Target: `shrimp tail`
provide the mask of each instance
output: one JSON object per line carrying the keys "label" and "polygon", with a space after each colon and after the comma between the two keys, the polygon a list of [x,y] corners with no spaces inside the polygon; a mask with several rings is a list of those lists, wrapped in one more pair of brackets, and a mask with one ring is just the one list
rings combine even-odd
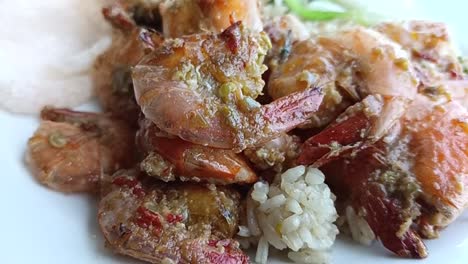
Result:
{"label": "shrimp tail", "polygon": [[322,102],[324,95],[321,88],[311,88],[303,91],[296,92],[278,99],[269,104],[262,107],[261,112],[262,116],[268,121],[272,130],[277,131],[286,132],[298,126],[307,122],[312,114],[314,114],[318,109]]}
{"label": "shrimp tail", "polygon": [[367,183],[363,189],[367,191],[362,192],[359,198],[359,202],[363,207],[367,213],[366,218],[367,221],[373,231],[379,238],[385,247],[399,256],[407,258],[419,258],[417,259],[428,257],[427,249],[420,236],[410,228],[406,230],[401,230],[405,225],[406,220],[403,218],[401,213],[402,209],[401,205],[397,200],[386,197],[385,192],[379,184],[373,183]]}
{"label": "shrimp tail", "polygon": [[361,149],[371,146],[378,141],[392,129],[404,112],[407,103],[406,99],[398,97],[384,97],[376,95],[370,95],[363,100],[350,107],[331,124],[321,132],[308,139],[303,145],[301,152],[298,158],[298,163],[306,165],[310,164],[319,167],[338,158],[343,158],[347,154],[355,153]]}
{"label": "shrimp tail", "polygon": [[344,121],[339,123],[333,124],[318,134],[310,138],[303,144],[300,155],[297,160],[298,164],[313,164],[318,167],[323,165],[340,157],[345,153],[356,147],[358,143],[362,141],[362,136],[361,131],[368,131],[371,125],[370,120],[363,115],[359,114],[351,117]]}
{"label": "shrimp tail", "polygon": [[427,256],[427,250],[421,238],[412,228],[413,215],[409,215],[404,207],[404,200],[395,196],[391,188],[387,186],[387,182],[374,174],[380,171],[388,171],[390,164],[383,158],[387,153],[381,139],[394,126],[395,122],[401,115],[401,111],[389,111],[389,109],[403,109],[407,101],[396,98],[386,98],[374,96],[370,96],[349,108],[333,123],[321,132],[310,138],[304,143],[300,154],[297,160],[298,164],[311,164],[317,167],[325,166],[325,172],[328,168],[327,178],[330,184],[340,188],[348,189],[352,203],[357,211],[361,211],[372,230],[381,241],[385,247],[399,256],[409,258],[423,258]]}

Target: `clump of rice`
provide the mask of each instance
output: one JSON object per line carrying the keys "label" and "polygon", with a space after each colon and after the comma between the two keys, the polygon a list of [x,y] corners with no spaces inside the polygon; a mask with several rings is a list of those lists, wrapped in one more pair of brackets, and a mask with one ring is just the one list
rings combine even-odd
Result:
{"label": "clump of rice", "polygon": [[76,106],[88,100],[93,94],[92,84],[89,74],[90,67],[96,56],[103,52],[111,42],[111,27],[105,22],[101,12],[102,5],[110,1],[102,0],[43,0],[39,1],[23,0],[4,1],[0,10],[0,20],[4,26],[0,27],[0,56],[2,65],[0,77],[0,107],[13,112],[32,113],[39,111],[44,105],[51,105],[63,107],[71,107]]}
{"label": "clump of rice", "polygon": [[324,182],[324,175],[320,170],[310,167],[298,166],[288,170],[279,176],[272,185],[258,181],[254,186],[251,196],[255,206],[250,209],[248,204],[247,212],[254,210],[256,216],[255,220],[251,219],[252,215],[248,215],[248,229],[252,235],[260,234],[255,262],[260,263],[267,263],[268,251],[270,245],[280,250],[289,249],[288,257],[296,262],[319,263],[328,263],[328,256],[327,252],[334,243],[338,230],[334,223],[338,216],[334,204],[335,197]]}

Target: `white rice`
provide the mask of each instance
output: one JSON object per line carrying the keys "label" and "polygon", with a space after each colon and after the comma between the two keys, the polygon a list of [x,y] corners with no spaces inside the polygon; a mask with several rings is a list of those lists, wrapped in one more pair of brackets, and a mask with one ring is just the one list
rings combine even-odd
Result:
{"label": "white rice", "polygon": [[334,223],[338,216],[334,204],[335,197],[324,182],[324,175],[320,170],[311,167],[297,166],[286,171],[278,177],[271,186],[263,182],[256,182],[250,196],[257,206],[255,210],[261,235],[257,249],[256,263],[267,263],[268,249],[269,245],[281,250],[288,249],[290,259],[296,262],[309,263],[324,263],[328,261],[327,253],[333,244],[338,231]]}
{"label": "white rice", "polygon": [[243,226],[239,226],[239,230],[237,234],[238,236],[243,237],[250,237],[251,235],[251,233],[249,229],[247,228],[249,227]]}
{"label": "white rice", "polygon": [[257,248],[257,250],[255,260],[256,263],[266,263],[268,259],[269,247],[269,246],[268,242],[264,236],[262,236],[259,241]]}

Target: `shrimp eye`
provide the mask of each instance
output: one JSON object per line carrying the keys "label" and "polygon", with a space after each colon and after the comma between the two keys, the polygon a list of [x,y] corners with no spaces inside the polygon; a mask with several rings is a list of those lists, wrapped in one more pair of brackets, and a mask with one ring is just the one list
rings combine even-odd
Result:
{"label": "shrimp eye", "polygon": [[48,139],[50,145],[56,148],[60,148],[64,147],[67,143],[67,140],[65,136],[59,132],[55,132],[51,134],[50,135]]}

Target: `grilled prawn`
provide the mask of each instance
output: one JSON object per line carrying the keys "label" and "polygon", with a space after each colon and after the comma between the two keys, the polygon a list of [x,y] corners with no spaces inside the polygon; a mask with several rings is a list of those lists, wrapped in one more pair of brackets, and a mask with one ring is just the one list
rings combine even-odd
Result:
{"label": "grilled prawn", "polygon": [[305,142],[298,162],[302,164],[313,164],[323,169],[327,176],[328,182],[344,201],[350,202],[356,211],[363,215],[376,235],[388,249],[403,257],[423,258],[427,256],[427,250],[421,238],[434,238],[468,206],[468,173],[468,112],[456,102],[452,101],[437,103],[419,94],[414,101],[410,103],[403,115],[395,111],[395,99],[386,99],[380,96],[372,96],[347,111],[326,129]]}
{"label": "grilled prawn", "polygon": [[177,0],[175,1],[167,1],[161,5],[161,14],[163,22],[163,28],[164,36],[172,38],[198,33],[207,32],[220,33],[230,26],[232,21],[243,21],[246,27],[258,32],[262,30],[262,23],[259,8],[259,1],[255,0]]}
{"label": "grilled prawn", "polygon": [[137,101],[146,117],[153,122],[163,131],[193,143],[219,148],[233,149],[239,151],[269,140],[305,122],[317,109],[322,99],[320,89],[312,88],[282,97],[267,105],[260,105],[255,99],[262,91],[264,83],[261,76],[266,67],[261,63],[271,43],[264,33],[251,33],[239,23],[235,23],[220,34],[199,34],[166,41],[163,46],[144,58],[133,70],[133,80]]}
{"label": "grilled prawn", "polygon": [[211,185],[183,183],[169,184],[148,180],[143,180],[136,170],[123,170],[116,173],[111,177],[106,179],[106,186],[103,191],[103,196],[99,204],[98,220],[102,231],[109,245],[115,252],[152,263],[163,263],[164,261],[174,263],[227,263],[244,264],[248,263],[248,258],[239,248],[239,244],[231,238],[237,231],[239,195],[236,191]]}
{"label": "grilled prawn", "polygon": [[103,9],[103,13],[106,19],[111,23],[114,28],[112,45],[102,54],[97,58],[94,64],[92,75],[95,91],[100,103],[106,111],[111,112],[114,116],[124,119],[136,127],[140,110],[135,100],[131,75],[131,67],[137,64],[146,53],[157,46],[162,42],[162,38],[157,33],[138,27],[130,12],[130,7],[121,3],[117,3]]}
{"label": "grilled prawn", "polygon": [[45,108],[41,114],[42,120],[40,126],[28,142],[27,161],[35,177],[43,184],[53,189],[64,192],[94,192],[98,191],[100,176],[106,173],[112,173],[120,168],[124,168],[132,165],[134,161],[134,131],[125,123],[102,114],[79,112],[63,109]]}
{"label": "grilled prawn", "polygon": [[320,37],[296,42],[292,44],[288,53],[273,70],[268,81],[268,94],[274,99],[312,87],[323,87],[324,98],[319,110],[309,119],[308,127],[323,127],[331,122],[350,105],[360,101],[369,94],[376,94],[413,99],[418,90],[419,80],[408,53],[384,35],[374,30],[360,27],[356,27],[338,33],[334,36]]}

